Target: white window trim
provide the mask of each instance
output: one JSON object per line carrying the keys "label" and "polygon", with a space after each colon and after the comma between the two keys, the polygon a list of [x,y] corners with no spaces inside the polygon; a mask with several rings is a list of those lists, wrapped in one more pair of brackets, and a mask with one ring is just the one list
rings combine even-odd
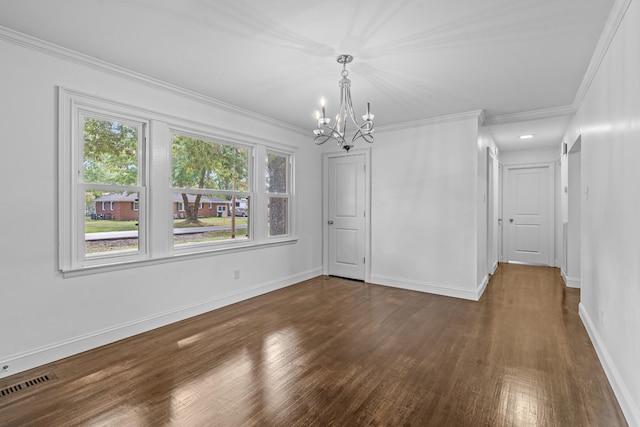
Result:
{"label": "white window trim", "polygon": [[[289,236],[295,235],[295,223],[294,216],[295,218],[294,193],[294,179],[291,178],[294,176],[294,167],[295,163],[294,158],[294,153],[270,148],[267,148],[264,156],[265,160],[269,154],[272,154],[286,157],[288,161],[286,173],[287,193],[272,193],[266,191],[266,178],[264,187],[267,201],[268,202],[269,198],[285,198],[288,200],[287,205],[288,212],[287,213],[287,234],[274,235],[272,236],[267,234],[267,239],[274,239],[285,238]],[[266,168],[266,160],[265,163],[265,170]]]}
{"label": "white window trim", "polygon": [[[255,249],[296,242],[294,179],[290,179],[289,232],[286,236],[267,236],[267,207],[268,197],[265,191],[265,164],[255,160],[265,158],[267,150],[288,155],[292,162],[290,172],[294,177],[293,166],[297,147],[234,131],[222,129],[131,106],[59,87],[58,167],[59,205],[59,269],[66,278],[165,262]],[[171,163],[152,153],[166,151],[171,145],[171,133],[178,131],[183,135],[185,130],[197,136],[217,142],[250,148],[250,192],[234,192],[237,196],[251,199],[249,239],[230,242],[226,241],[182,250],[173,250],[173,208],[166,209],[173,204],[171,191],[165,184],[170,180]],[[99,117],[101,112],[112,118],[127,118],[126,123],[143,123],[145,140],[140,171],[143,186],[127,187],[126,191],[139,193],[139,250],[137,255],[123,255],[92,258],[88,260],[80,259],[79,255],[84,249],[84,203],[77,202],[84,199],[84,190],[88,188],[95,189],[98,185],[79,183],[74,165],[82,155],[73,141],[78,132],[78,110],[90,112],[92,117]],[[152,200],[148,196],[147,186],[154,189]],[[150,144],[149,135],[155,136],[154,144]],[[154,236],[153,241],[148,241],[149,234]],[[112,187],[104,191],[115,191]],[[214,194],[224,194],[223,190]]]}
{"label": "white window trim", "polygon": [[[147,255],[146,246],[146,222],[144,203],[146,192],[146,170],[145,163],[147,136],[149,122],[127,109],[114,109],[112,105],[79,95],[60,88],[59,93],[59,184],[59,268],[63,272],[88,268],[99,265],[127,262],[145,259]],[[139,127],[138,154],[138,185],[128,186],[82,183],[82,165],[83,153],[82,128],[85,115],[97,118],[113,119]],[[138,192],[141,201],[138,234],[138,250],[114,254],[85,256],[85,241],[84,230],[85,192],[89,190],[118,191]],[[113,212],[113,201],[108,206]]]}

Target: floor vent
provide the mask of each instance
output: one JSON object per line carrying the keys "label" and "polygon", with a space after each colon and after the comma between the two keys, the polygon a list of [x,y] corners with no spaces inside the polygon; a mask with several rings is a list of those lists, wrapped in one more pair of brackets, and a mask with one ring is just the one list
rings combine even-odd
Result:
{"label": "floor vent", "polygon": [[1,389],[0,390],[0,397],[3,397],[11,395],[21,391],[27,390],[41,384],[46,382],[54,378],[52,374],[46,374],[36,378],[30,379],[21,383],[17,384]]}

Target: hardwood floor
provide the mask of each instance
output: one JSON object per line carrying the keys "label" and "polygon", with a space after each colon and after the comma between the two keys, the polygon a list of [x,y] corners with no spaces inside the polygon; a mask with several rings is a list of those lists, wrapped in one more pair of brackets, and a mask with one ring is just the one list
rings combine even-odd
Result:
{"label": "hardwood floor", "polygon": [[0,389],[48,373],[56,377],[33,388],[0,397],[0,426],[70,426],[74,425],[157,426],[347,426],[370,425],[401,426],[618,426],[627,425],[577,313],[579,290],[564,288],[557,269],[516,265],[501,265],[478,303],[324,276],[1,380]]}

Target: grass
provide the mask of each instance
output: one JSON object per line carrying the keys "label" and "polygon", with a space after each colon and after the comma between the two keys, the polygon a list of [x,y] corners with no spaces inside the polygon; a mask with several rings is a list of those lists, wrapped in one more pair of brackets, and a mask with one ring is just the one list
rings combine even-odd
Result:
{"label": "grass", "polygon": [[[118,231],[130,231],[137,230],[137,221],[95,220],[85,217],[85,233],[107,232]],[[209,218],[201,218],[200,220],[202,224],[199,226],[231,226],[231,217],[211,217]],[[184,224],[184,219],[174,220],[174,228],[196,227],[192,224]],[[247,217],[236,217],[236,225],[247,225]]]}

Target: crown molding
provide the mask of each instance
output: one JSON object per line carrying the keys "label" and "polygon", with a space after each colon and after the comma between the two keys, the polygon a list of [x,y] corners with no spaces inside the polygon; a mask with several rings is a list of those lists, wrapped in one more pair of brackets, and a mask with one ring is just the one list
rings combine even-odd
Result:
{"label": "crown molding", "polygon": [[484,121],[484,126],[496,125],[513,123],[529,121],[563,116],[575,114],[577,110],[573,105],[565,105],[567,106],[562,106],[536,110],[500,115],[489,117]]}
{"label": "crown molding", "polygon": [[617,31],[632,0],[616,0],[609,15],[599,39],[589,64],[578,89],[572,104],[577,112],[585,97],[606,54],[611,43]]}
{"label": "crown molding", "polygon": [[243,108],[161,80],[72,50],[28,35],[5,27],[0,26],[0,40],[4,40],[10,43],[52,56],[59,59],[107,73],[174,94],[223,110],[245,116],[249,118],[279,127],[298,134],[308,136],[309,132],[299,127]]}
{"label": "crown molding", "polygon": [[483,110],[475,110],[467,112],[459,113],[413,121],[405,122],[378,127],[376,128],[376,132],[383,132],[401,129],[413,128],[433,125],[453,122],[472,119],[481,121],[484,116]]}

